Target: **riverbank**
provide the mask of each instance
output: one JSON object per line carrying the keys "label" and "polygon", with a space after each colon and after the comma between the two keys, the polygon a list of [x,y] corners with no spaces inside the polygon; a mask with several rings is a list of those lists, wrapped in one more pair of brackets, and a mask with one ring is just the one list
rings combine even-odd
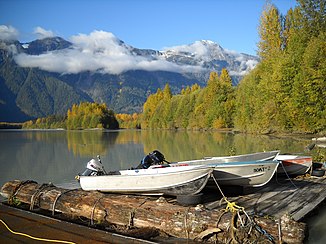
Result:
{"label": "riverbank", "polygon": [[278,138],[299,137],[313,139],[318,142],[318,138],[325,138],[326,132],[313,133],[297,132],[277,132],[277,131],[266,133],[251,133],[238,130],[234,128],[195,128],[189,129],[179,128],[167,129],[157,128],[159,129],[147,128],[144,129],[140,128],[130,128],[120,127],[116,129],[94,128],[87,128],[69,129],[62,127],[54,128],[30,127],[24,127],[24,123],[22,123],[0,122],[0,129],[15,129],[38,130],[53,130],[57,129],[62,130],[84,130],[88,131],[89,130],[108,131],[131,130],[144,130],[148,131],[148,130],[171,131],[195,131],[210,132],[233,133],[238,133],[254,135],[262,135],[280,137]]}
{"label": "riverbank", "polygon": [[16,123],[4,122],[0,122],[0,129],[22,129],[23,125],[23,123]]}

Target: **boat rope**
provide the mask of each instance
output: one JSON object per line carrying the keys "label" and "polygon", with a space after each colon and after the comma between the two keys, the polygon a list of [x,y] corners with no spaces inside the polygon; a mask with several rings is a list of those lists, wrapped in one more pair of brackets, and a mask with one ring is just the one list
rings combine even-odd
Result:
{"label": "boat rope", "polygon": [[36,199],[39,198],[43,190],[49,187],[53,187],[52,188],[55,186],[51,183],[45,183],[41,185],[34,193],[31,198],[30,206],[30,210],[32,211],[34,207]]}
{"label": "boat rope", "polygon": [[95,202],[92,209],[90,220],[90,225],[94,225],[94,220],[93,222],[95,210],[97,203],[99,203],[102,198],[103,200],[104,196],[103,196],[99,198],[95,201]]}
{"label": "boat rope", "polygon": [[281,220],[279,217],[278,222],[278,231],[279,243],[283,243],[282,238],[282,233],[281,224]]}
{"label": "boat rope", "polygon": [[11,196],[9,197],[8,198],[8,202],[11,206],[13,204],[14,200],[14,199],[23,186],[27,184],[32,183],[37,184],[37,182],[32,180],[24,180],[26,181],[22,181],[17,185],[16,185],[12,192]]}
{"label": "boat rope", "polygon": [[216,179],[215,178],[214,174],[212,174],[212,177],[220,192],[223,198],[223,199],[227,204],[226,209],[224,210],[232,212],[243,211],[244,213],[244,208],[240,206],[239,206],[234,202],[230,202],[224,194],[219,185]]}
{"label": "boat rope", "polygon": [[272,242],[272,243],[276,243],[274,241],[274,237],[261,227],[256,223],[254,223],[255,229],[262,234],[268,238],[268,240]]}
{"label": "boat rope", "polygon": [[62,240],[51,239],[36,237],[29,235],[25,233],[13,231],[14,230],[10,229],[8,225],[1,219],[0,218],[0,222],[5,226],[7,230],[13,234],[23,236],[34,240],[48,242],[62,243],[71,244],[75,244],[75,242]]}
{"label": "boat rope", "polygon": [[216,222],[216,227],[218,227],[220,220],[221,222],[222,216],[226,213],[225,209],[222,209],[222,211],[219,215]]}
{"label": "boat rope", "polygon": [[189,235],[188,220],[188,213],[190,209],[190,207],[189,207],[185,210],[184,217],[184,223],[186,234],[186,238],[189,239]]}
{"label": "boat rope", "polygon": [[[282,166],[283,170],[285,173],[287,177],[293,186],[297,189],[299,189],[294,183],[291,179],[286,170],[282,162],[280,162],[281,166]],[[277,173],[276,176],[277,178]]]}
{"label": "boat rope", "polygon": [[231,224],[230,229],[231,227],[231,233],[232,243],[240,243],[236,240],[235,231],[236,230],[238,229],[235,227],[236,223],[236,212],[232,212],[232,216],[230,226]]}
{"label": "boat rope", "polygon": [[[225,208],[223,213],[221,214],[217,223],[217,226],[223,214],[229,211],[232,213],[232,217],[230,225],[231,229],[231,237],[233,242],[238,243],[238,241],[236,240],[234,231],[238,229],[235,227],[236,221],[236,217],[237,215],[241,225],[241,227],[249,227],[249,230],[248,234],[250,234],[253,226],[257,229],[256,230],[268,238],[268,240],[274,243],[274,237],[268,233],[261,227],[251,218],[250,217],[245,210],[245,208],[237,205],[235,202],[230,202],[224,194],[217,181],[213,174],[212,173],[212,177],[222,196],[221,202],[223,199],[227,204],[226,208]],[[244,213],[247,218],[249,222],[246,226],[245,223],[242,219],[240,213],[240,212]]]}
{"label": "boat rope", "polygon": [[60,192],[56,197],[53,203],[52,210],[52,216],[54,216],[55,212],[55,207],[58,200],[61,196],[69,192],[76,190],[77,189],[70,189],[63,192]]}
{"label": "boat rope", "polygon": [[136,209],[132,209],[132,211],[130,211],[129,216],[129,218],[127,228],[128,229],[132,228],[134,225],[135,210]]}

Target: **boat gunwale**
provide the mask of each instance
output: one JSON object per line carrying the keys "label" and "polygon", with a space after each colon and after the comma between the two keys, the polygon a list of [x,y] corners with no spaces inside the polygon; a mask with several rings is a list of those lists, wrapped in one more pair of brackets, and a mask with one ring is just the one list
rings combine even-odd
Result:
{"label": "boat gunwale", "polygon": [[[200,165],[221,164],[226,163],[231,164],[231,163],[252,162],[263,162],[275,160],[275,158],[279,155],[280,151],[281,150],[273,150],[275,151],[260,152],[256,153],[239,155],[231,156],[211,157],[205,157],[202,159],[189,160],[176,162],[175,164],[183,164],[181,163],[192,165]],[[253,159],[248,161],[248,159],[244,159],[240,161],[236,161],[239,160],[243,157],[248,158],[257,155],[261,155],[259,154],[269,155],[271,156],[266,156],[260,159]]]}
{"label": "boat gunwale", "polygon": [[[216,159],[222,159],[220,160],[231,158],[239,158],[247,156],[252,156],[262,154],[276,154],[276,156],[269,156],[273,158],[275,158],[278,154],[279,156],[280,150],[274,150],[272,151],[256,152],[255,153],[243,154],[231,156],[218,156],[206,157],[202,158],[205,160]],[[261,159],[261,160],[265,160],[266,159]],[[269,159],[269,158],[267,159],[268,161]],[[256,160],[259,161],[260,161],[260,160]]]}
{"label": "boat gunwale", "polygon": [[254,166],[259,165],[263,166],[265,164],[272,164],[270,165],[277,164],[277,166],[280,162],[277,160],[268,160],[266,161],[250,161],[236,162],[218,163],[206,164],[206,166],[221,168],[228,166],[237,167],[241,166],[239,167]]}
{"label": "boat gunwale", "polygon": [[[135,187],[131,189],[121,188],[120,188],[116,190],[112,189],[108,190],[98,190],[102,192],[127,193],[132,193],[132,192],[136,193],[153,194],[150,192],[154,192],[156,194],[165,194],[158,191],[162,191],[167,190],[170,188],[185,185],[194,181],[201,180],[199,179],[207,177],[206,178],[200,188],[196,190],[196,192],[191,194],[196,194],[202,190],[205,186],[213,171],[213,168],[209,167],[197,167],[194,169],[185,170],[183,171],[171,172],[168,174],[176,174],[180,175],[180,173],[187,174],[191,171],[206,171],[195,177],[178,183],[176,184],[172,184],[166,185],[163,187],[153,187],[151,188],[147,185],[143,187]],[[90,176],[81,176],[80,179],[80,183],[82,186],[81,180],[84,179],[99,178],[100,176],[103,180],[103,177],[112,178],[112,177],[119,178],[117,177],[124,178],[122,177],[127,178],[131,177],[134,178],[145,177],[143,176],[150,177],[157,175],[155,174],[148,174],[144,175],[112,175]]]}

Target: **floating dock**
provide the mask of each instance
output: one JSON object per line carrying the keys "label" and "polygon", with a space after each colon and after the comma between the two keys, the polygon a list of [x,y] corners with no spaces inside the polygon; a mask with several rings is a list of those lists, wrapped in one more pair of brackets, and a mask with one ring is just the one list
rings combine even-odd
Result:
{"label": "floating dock", "polygon": [[[169,198],[112,194],[106,194],[98,192],[86,192],[79,189],[68,189],[59,188],[50,184],[38,184],[34,182],[11,181],[4,184],[1,190],[2,196],[6,197],[11,205],[28,205],[30,209],[46,211],[48,214],[60,219],[63,214],[66,220],[70,218],[73,223],[80,218],[90,226],[107,230],[120,234],[133,236],[135,229],[144,234],[148,242],[167,242],[174,243],[168,239],[180,238],[178,242],[182,240],[204,240],[221,242],[251,240],[258,240],[269,242],[303,243],[307,228],[305,224],[300,222],[320,204],[325,201],[326,195],[325,187],[326,183],[326,177],[305,176],[292,179],[275,177],[263,187],[246,189],[242,192],[235,193],[235,187],[226,187],[222,189],[226,198],[222,197],[217,188],[211,187],[204,189],[203,200],[202,204],[195,206],[182,206],[178,204],[175,198]],[[74,236],[74,232],[66,228],[59,229],[55,227],[61,224],[51,223],[39,226],[37,232],[42,233],[44,228],[53,233],[67,232],[67,236],[63,234],[63,239],[72,240],[69,235]],[[82,227],[93,233],[99,233],[94,228]],[[6,233],[5,237],[11,235],[1,226],[1,234]],[[5,206],[1,206],[1,217],[6,215],[6,210],[2,210]],[[167,239],[159,241],[159,236],[163,234]],[[113,237],[107,237],[106,241],[110,244]],[[85,241],[88,237],[88,233],[81,237]],[[12,214],[12,220],[20,217]],[[35,219],[35,225],[43,221]],[[137,243],[138,239],[134,237],[133,243]],[[14,229],[14,221],[9,222]],[[113,243],[120,243],[114,239]],[[120,232],[123,228],[126,232]],[[94,240],[101,242],[102,239]]]}
{"label": "floating dock", "polygon": [[[244,190],[244,193],[239,196],[232,197],[228,197],[229,201],[235,202],[246,209],[246,211],[261,215],[272,216],[275,218],[280,218],[286,214],[292,219],[296,221],[301,221],[314,209],[326,199],[326,177],[302,177],[304,176],[292,179],[286,178],[273,178],[271,182],[260,188],[249,188]],[[220,204],[217,202],[208,204],[208,207],[214,207]]]}

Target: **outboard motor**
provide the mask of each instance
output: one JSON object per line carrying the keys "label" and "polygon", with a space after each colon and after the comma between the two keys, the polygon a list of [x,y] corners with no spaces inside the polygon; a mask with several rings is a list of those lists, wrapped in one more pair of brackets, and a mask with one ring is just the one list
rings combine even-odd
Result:
{"label": "outboard motor", "polygon": [[141,161],[140,165],[136,168],[142,168],[146,169],[153,165],[163,164],[163,163],[165,160],[165,158],[163,154],[157,150],[154,150],[154,151],[145,156]]}
{"label": "outboard motor", "polygon": [[92,159],[88,162],[85,171],[82,173],[78,175],[80,176],[91,176],[102,175],[106,174],[106,172],[102,163],[101,162],[100,156],[99,155],[97,156],[98,160]]}

